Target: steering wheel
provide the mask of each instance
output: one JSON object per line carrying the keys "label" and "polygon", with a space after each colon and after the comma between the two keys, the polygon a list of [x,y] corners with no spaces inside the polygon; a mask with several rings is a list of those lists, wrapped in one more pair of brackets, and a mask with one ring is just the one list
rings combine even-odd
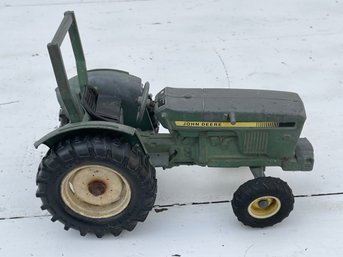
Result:
{"label": "steering wheel", "polygon": [[144,86],[142,96],[138,97],[138,101],[137,99],[138,104],[138,108],[136,120],[137,122],[141,122],[143,118],[144,114],[147,104],[149,92],[150,85],[149,82],[146,82]]}

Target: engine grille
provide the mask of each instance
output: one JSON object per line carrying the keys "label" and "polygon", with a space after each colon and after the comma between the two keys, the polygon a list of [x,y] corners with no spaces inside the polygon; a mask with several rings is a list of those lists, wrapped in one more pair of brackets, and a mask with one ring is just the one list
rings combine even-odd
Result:
{"label": "engine grille", "polygon": [[243,145],[243,152],[247,154],[263,154],[267,152],[268,140],[268,133],[264,131],[253,131],[251,132],[246,132],[245,135]]}

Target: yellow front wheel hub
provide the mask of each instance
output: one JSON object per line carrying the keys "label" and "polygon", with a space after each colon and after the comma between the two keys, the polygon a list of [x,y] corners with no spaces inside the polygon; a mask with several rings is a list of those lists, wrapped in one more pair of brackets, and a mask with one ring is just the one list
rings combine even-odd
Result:
{"label": "yellow front wheel hub", "polygon": [[281,207],[281,202],[278,197],[270,196],[263,196],[254,200],[249,204],[248,209],[248,213],[253,217],[257,219],[264,219],[269,218],[273,216],[277,213],[278,213]]}

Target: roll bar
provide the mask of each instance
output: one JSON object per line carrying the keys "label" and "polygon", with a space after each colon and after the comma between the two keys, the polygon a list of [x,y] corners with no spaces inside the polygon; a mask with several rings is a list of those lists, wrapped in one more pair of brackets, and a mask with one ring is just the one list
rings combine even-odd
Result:
{"label": "roll bar", "polygon": [[88,82],[87,69],[86,64],[79,33],[74,12],[70,11],[64,12],[64,17],[51,42],[47,46],[49,53],[54,72],[60,95],[65,106],[68,111],[69,117],[72,122],[77,122],[82,121],[84,113],[77,96],[70,87],[64,64],[62,54],[60,48],[67,33],[69,34],[77,69],[77,75],[81,94]]}

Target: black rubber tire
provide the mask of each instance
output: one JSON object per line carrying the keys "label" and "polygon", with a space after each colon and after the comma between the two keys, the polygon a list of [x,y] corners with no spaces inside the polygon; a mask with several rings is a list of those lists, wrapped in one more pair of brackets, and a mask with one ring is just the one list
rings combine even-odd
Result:
{"label": "black rubber tire", "polygon": [[[231,202],[234,214],[235,214],[239,221],[248,226],[261,228],[274,225],[280,222],[287,217],[293,209],[294,203],[294,197],[291,189],[286,182],[278,178],[270,177],[260,177],[252,180],[248,181],[240,186],[234,194],[232,202]],[[281,205],[280,209],[276,212],[273,216],[265,218],[256,218],[251,215],[248,210],[250,203],[259,198],[264,196],[271,196],[276,198],[280,201]]]}
{"label": "black rubber tire", "polygon": [[[57,220],[63,223],[66,230],[73,228],[80,231],[82,237],[88,233],[93,233],[99,238],[106,234],[110,233],[117,237],[124,230],[132,231],[138,222],[143,222],[152,208],[155,202],[157,186],[156,176],[154,167],[150,163],[148,157],[140,150],[132,147],[127,143],[113,137],[105,135],[86,135],[72,137],[65,139],[51,148],[42,160],[37,173],[37,181],[38,188],[36,196],[41,198],[42,204],[41,209],[49,211],[52,215],[51,221]],[[112,217],[99,219],[83,216],[73,211],[66,205],[62,199],[60,191],[60,186],[63,179],[71,170],[82,165],[93,165],[103,165],[110,168],[114,168],[121,175],[126,179],[130,186],[131,192],[131,198],[127,207],[120,213]]]}

